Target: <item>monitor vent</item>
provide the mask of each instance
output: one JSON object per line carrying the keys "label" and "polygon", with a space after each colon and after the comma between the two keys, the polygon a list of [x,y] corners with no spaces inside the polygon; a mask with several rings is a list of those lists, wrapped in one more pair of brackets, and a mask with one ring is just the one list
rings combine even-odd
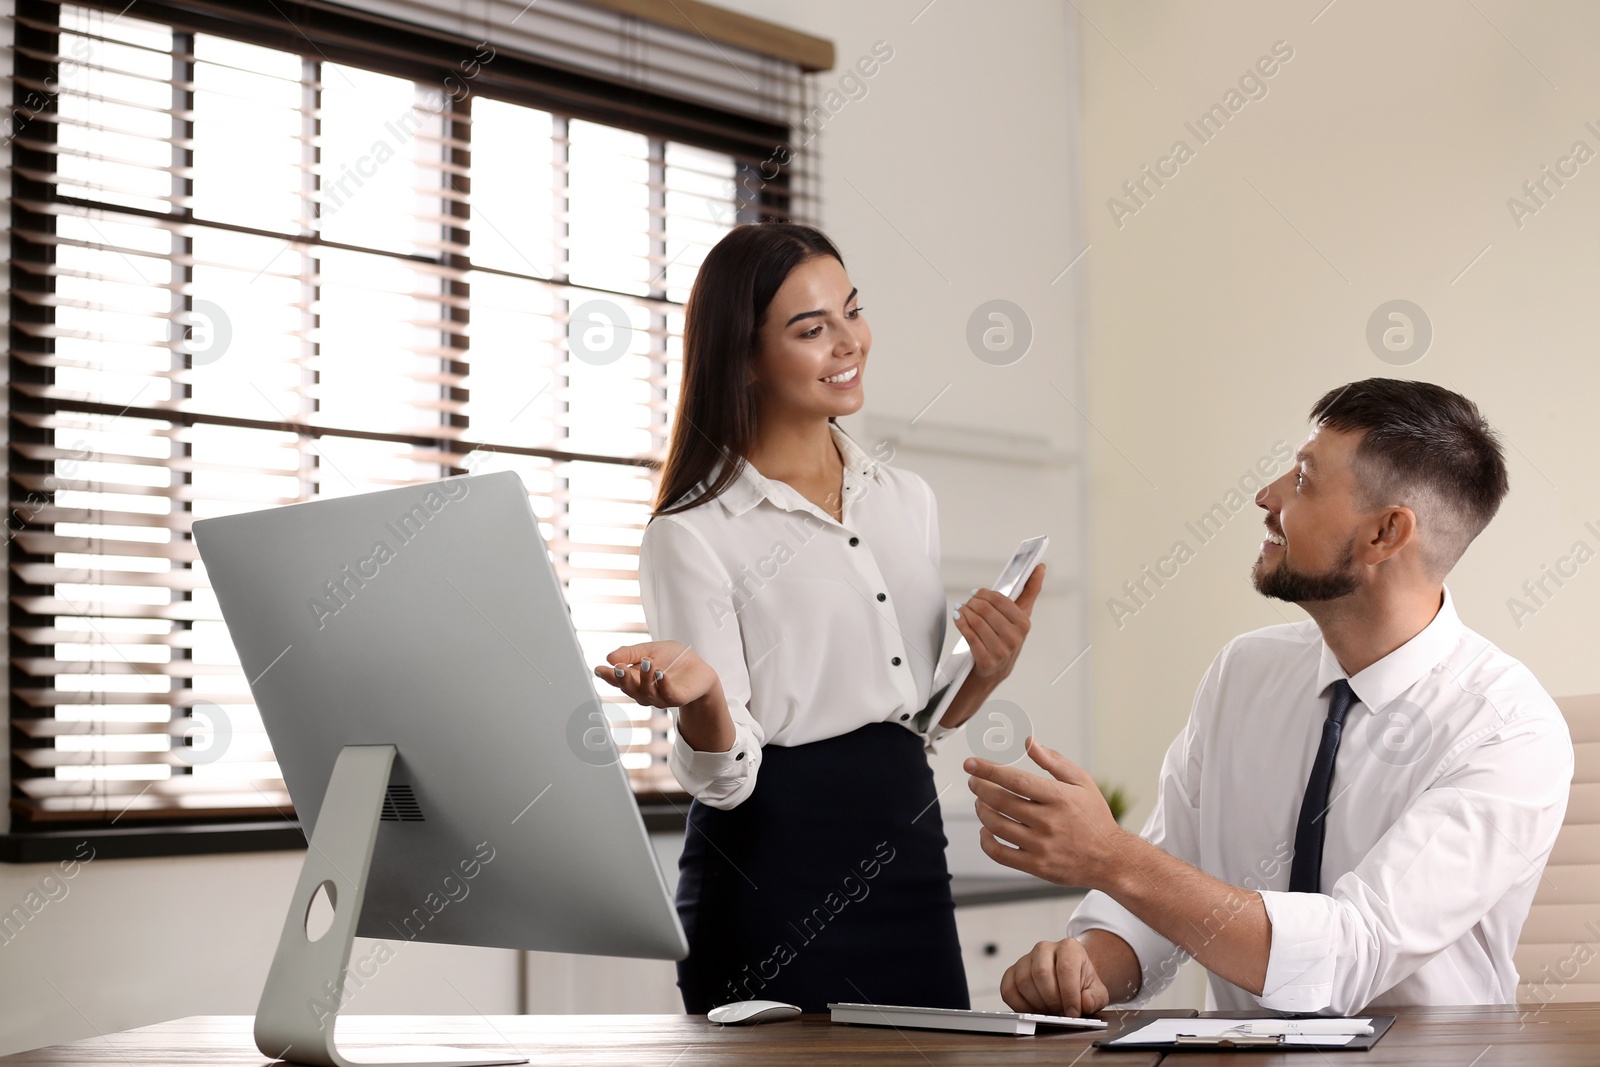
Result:
{"label": "monitor vent", "polygon": [[425,821],[423,814],[409,784],[397,784],[388,786],[381,813],[381,821]]}

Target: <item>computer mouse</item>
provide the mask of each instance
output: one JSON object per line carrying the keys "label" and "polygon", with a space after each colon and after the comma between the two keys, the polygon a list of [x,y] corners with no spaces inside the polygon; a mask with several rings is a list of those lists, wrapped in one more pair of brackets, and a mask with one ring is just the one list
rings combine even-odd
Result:
{"label": "computer mouse", "polygon": [[710,1010],[707,1017],[711,1022],[726,1025],[745,1025],[786,1020],[801,1014],[801,1007],[788,1003],[765,1000],[750,1000],[721,1005]]}

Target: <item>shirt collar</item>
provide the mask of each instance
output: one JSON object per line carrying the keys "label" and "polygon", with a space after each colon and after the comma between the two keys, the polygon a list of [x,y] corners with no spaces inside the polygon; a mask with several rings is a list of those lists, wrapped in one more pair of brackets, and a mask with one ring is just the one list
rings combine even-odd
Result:
{"label": "shirt collar", "polygon": [[1442,603],[1434,618],[1423,630],[1397,649],[1352,676],[1348,676],[1325,641],[1322,642],[1317,684],[1317,694],[1322,695],[1334,681],[1347,677],[1357,699],[1369,710],[1379,710],[1412,686],[1446,658],[1459,642],[1464,631],[1448,588],[1444,586]]}
{"label": "shirt collar", "polygon": [[[814,505],[785,483],[768,479],[747,462],[742,462],[740,473],[717,499],[734,516],[742,515],[765,499],[786,510],[815,509]],[[865,479],[877,479],[878,463],[835,423],[830,422],[829,426],[833,439],[839,450],[845,466],[844,494],[851,498],[858,492]],[[713,484],[722,468],[721,459],[706,481]]]}

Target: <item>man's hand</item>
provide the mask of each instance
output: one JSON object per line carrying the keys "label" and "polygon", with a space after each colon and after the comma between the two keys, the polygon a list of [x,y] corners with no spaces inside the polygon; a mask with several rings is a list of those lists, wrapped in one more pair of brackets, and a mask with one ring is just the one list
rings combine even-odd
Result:
{"label": "man's hand", "polygon": [[982,827],[979,834],[982,850],[997,862],[1064,886],[1107,890],[1121,863],[1120,839],[1127,834],[1117,824],[1091,775],[1030,736],[1026,751],[1036,764],[1051,774],[1050,779],[978,758],[967,759],[963,767],[972,775],[968,786],[977,797],[976,808]]}
{"label": "man's hand", "polygon": [[[1272,943],[1272,925],[1260,892],[1231,885],[1171,855],[1117,825],[1091,776],[1030,736],[1027,754],[1053,777],[1047,778],[973,757],[965,762],[981,825],[980,846],[994,861],[1061,885],[1101,891],[1218,976],[1259,997],[1264,987]],[[1140,983],[1137,963],[1107,965],[1097,935],[1091,942],[1096,971],[1121,1004]],[[1217,916],[1227,917],[1217,929]],[[1103,931],[1089,930],[1086,939]]]}
{"label": "man's hand", "polygon": [[1075,1017],[1096,1013],[1109,1003],[1109,994],[1083,945],[1076,939],[1069,938],[1058,942],[1041,942],[1028,954],[1009,967],[1002,978],[1000,992],[1006,1004],[1013,1010]]}

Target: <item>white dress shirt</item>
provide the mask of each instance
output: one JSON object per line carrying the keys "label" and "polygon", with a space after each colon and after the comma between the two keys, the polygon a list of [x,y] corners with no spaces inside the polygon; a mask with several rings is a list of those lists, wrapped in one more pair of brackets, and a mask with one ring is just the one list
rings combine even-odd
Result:
{"label": "white dress shirt", "polygon": [[677,734],[668,762],[681,787],[709,806],[732,809],[756,787],[763,745],[795,746],[844,734],[870,723],[890,721],[915,732],[915,715],[927,705],[945,632],[947,603],[939,571],[939,538],[934,493],[921,476],[877,461],[830,422],[844,465],[840,522],[784,482],[767,479],[749,464],[719,497],[687,510],[651,519],[643,534],[639,567],[641,598],[651,637],[689,644],[718,674],[737,736],[727,752],[695,752]]}
{"label": "white dress shirt", "polygon": [[[1322,893],[1287,893],[1298,815],[1326,716],[1330,684],[1346,675],[1312,621],[1270,627],[1237,637],[1223,648],[1200,683],[1188,723],[1166,753],[1155,807],[1141,835],[1171,854],[1226,882],[1260,892],[1272,925],[1264,992],[1258,997],[1212,974],[1207,1001],[1222,1009],[1347,1014],[1386,1006],[1515,1003],[1517,979],[1512,954],[1565,812],[1575,762],[1569,734],[1558,708],[1525,666],[1461,624],[1447,589],[1435,619],[1408,643],[1348,679],[1358,701],[1347,717],[1333,775],[1322,865]],[[1134,949],[1143,970],[1142,1002],[1166,984],[1184,958],[1174,946],[1103,893],[1089,893],[1068,925],[1070,937],[1094,928],[1112,930]],[[1224,908],[1206,928],[1218,929],[1229,918]]]}

